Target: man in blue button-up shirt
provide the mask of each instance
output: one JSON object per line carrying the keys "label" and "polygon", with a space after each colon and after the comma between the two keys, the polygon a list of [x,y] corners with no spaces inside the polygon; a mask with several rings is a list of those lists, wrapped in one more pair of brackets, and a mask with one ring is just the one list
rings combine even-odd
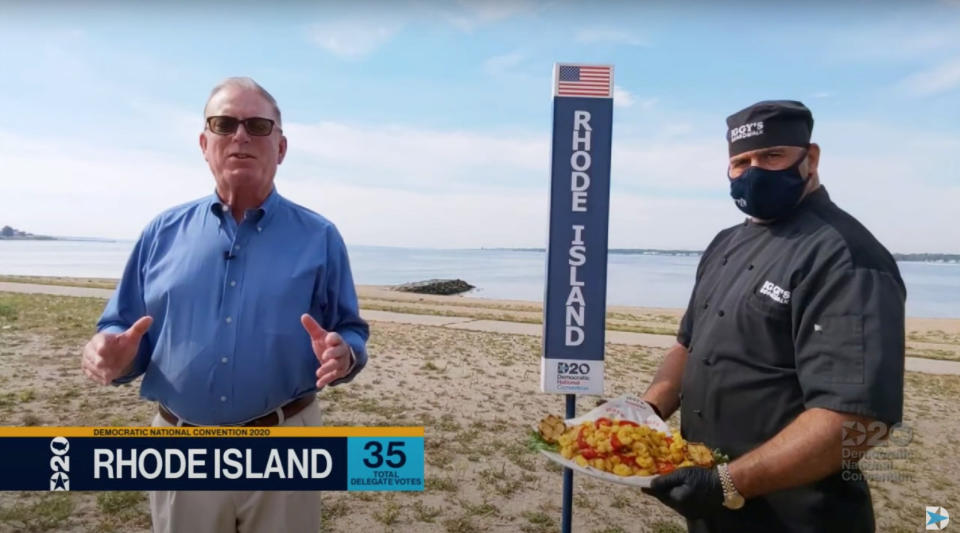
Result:
{"label": "man in blue button-up shirt", "polygon": [[[121,280],[97,325],[98,331],[83,350],[82,367],[86,375],[101,384],[122,384],[142,375],[141,397],[160,403],[155,424],[279,424],[299,416],[297,424],[319,423],[316,390],[351,380],[365,365],[368,325],[359,317],[357,299],[344,243],[335,226],[325,218],[280,196],[273,185],[276,169],[286,155],[287,141],[281,130],[280,112],[273,97],[250,78],[230,78],[214,89],[205,109],[205,127],[199,143],[217,184],[215,194],[166,210],[149,223],[137,241]],[[307,505],[303,516],[291,516],[291,502],[272,501],[277,495],[256,492],[246,506],[237,507],[235,500],[187,492],[175,498],[150,494],[155,530],[203,530],[196,508],[217,519],[207,529],[234,531],[223,524],[267,522],[273,530],[319,529],[318,505]],[[219,505],[235,510],[234,519],[210,508]],[[270,507],[288,510],[273,517]],[[186,494],[204,498],[191,504]]]}

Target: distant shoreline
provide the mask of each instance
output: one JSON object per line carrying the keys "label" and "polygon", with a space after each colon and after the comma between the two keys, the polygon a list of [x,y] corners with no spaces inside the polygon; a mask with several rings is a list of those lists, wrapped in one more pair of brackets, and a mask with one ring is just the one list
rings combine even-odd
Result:
{"label": "distant shoreline", "polygon": [[[960,263],[960,254],[920,253],[892,253],[895,261],[956,264]],[[633,249],[625,248],[612,248],[607,252],[612,255],[644,255],[694,257],[702,255],[702,251],[690,250]],[[546,248],[484,248],[480,250],[489,251],[509,251],[546,253]]]}
{"label": "distant shoreline", "polygon": [[120,242],[120,240],[114,239],[98,238],[76,237],[57,237],[40,235],[18,236],[4,236],[0,235],[0,241],[60,241],[83,242]]}
{"label": "distant shoreline", "polygon": [[[960,254],[930,253],[892,253],[896,262],[915,262],[939,264],[960,264]],[[640,255],[678,257],[699,257],[703,251],[693,250],[671,249],[654,249],[612,248],[608,251],[610,255]],[[0,235],[0,241],[53,241],[76,242],[98,242],[105,243],[128,242],[124,239],[114,239],[90,237],[59,237],[39,235],[24,235],[6,236]],[[473,250],[503,252],[525,252],[546,253],[546,248],[502,247],[481,247],[479,248],[460,248],[460,250]],[[390,248],[415,250],[420,248],[412,248],[371,245],[359,245],[374,248]],[[441,247],[429,250],[443,250]]]}

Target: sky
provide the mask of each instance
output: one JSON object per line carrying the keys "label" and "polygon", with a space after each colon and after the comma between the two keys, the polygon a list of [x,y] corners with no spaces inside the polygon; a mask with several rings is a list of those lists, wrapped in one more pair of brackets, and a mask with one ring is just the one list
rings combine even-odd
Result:
{"label": "sky", "polygon": [[203,105],[212,87],[227,76],[251,76],[278,98],[290,151],[275,177],[278,193],[333,220],[349,244],[437,248],[544,247],[548,232],[552,70],[555,62],[614,64],[615,82],[609,245],[618,248],[703,249],[718,231],[744,219],[729,197],[724,117],[761,99],[795,99],[804,102],[814,114],[813,141],[821,145],[820,179],[836,203],[857,218],[892,252],[960,252],[960,0],[845,2],[597,2],[586,5],[561,1],[334,3],[194,2],[138,7],[119,2],[0,2],[0,223],[38,234],[132,239],[163,209],[213,193],[213,179],[198,147]]}

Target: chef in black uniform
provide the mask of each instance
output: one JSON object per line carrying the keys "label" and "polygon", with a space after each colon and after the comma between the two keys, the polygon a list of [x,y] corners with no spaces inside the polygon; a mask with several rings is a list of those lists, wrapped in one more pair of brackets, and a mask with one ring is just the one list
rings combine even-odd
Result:
{"label": "chef in black uniform", "polygon": [[833,203],[818,177],[819,146],[810,142],[813,116],[801,102],[763,100],[728,117],[729,180],[734,203],[750,218],[717,234],[701,257],[689,305],[681,323],[676,344],[667,354],[644,398],[666,418],[680,407],[682,436],[728,453],[732,462],[712,469],[682,468],[656,479],[647,491],[686,517],[690,532],[856,532],[876,530],[868,485],[855,466],[843,468],[844,447],[848,457],[859,457],[875,439],[843,444],[845,425],[880,422],[888,427],[901,421],[904,377],[905,288],[893,257],[858,221]]}

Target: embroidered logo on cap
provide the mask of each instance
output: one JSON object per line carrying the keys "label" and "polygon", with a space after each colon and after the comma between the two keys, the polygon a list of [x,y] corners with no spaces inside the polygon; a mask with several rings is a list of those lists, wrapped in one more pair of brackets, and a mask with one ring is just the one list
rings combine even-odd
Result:
{"label": "embroidered logo on cap", "polygon": [[778,303],[785,304],[789,303],[791,294],[790,291],[785,290],[769,281],[765,281],[758,294],[766,295]]}
{"label": "embroidered logo on cap", "polygon": [[732,129],[729,131],[730,141],[732,143],[744,139],[764,134],[764,125],[763,121],[758,121],[756,122],[748,123]]}

